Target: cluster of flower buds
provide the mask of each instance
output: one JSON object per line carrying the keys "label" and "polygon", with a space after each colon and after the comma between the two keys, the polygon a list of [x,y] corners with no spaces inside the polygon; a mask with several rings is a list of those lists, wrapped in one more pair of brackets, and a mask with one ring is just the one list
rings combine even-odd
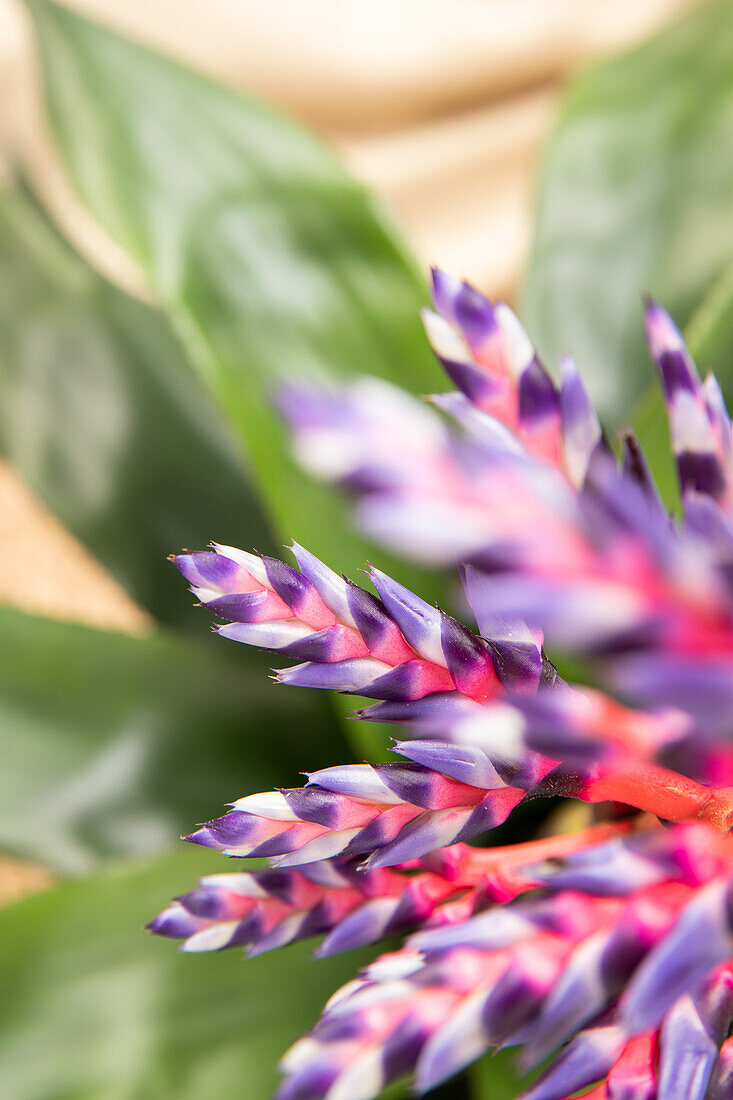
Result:
{"label": "cluster of flower buds", "polygon": [[[159,915],[149,927],[197,952],[241,945],[253,953],[320,935],[319,955],[371,943],[393,933],[412,932],[403,949],[381,958],[333,998],[318,1025],[286,1055],[281,1100],[368,1100],[396,1078],[412,1074],[418,1091],[430,1089],[491,1048],[519,1045],[526,1070],[555,1055],[525,1094],[527,1100],[562,1100],[586,1088],[593,1100],[722,1100],[733,1096],[733,452],[731,427],[717,383],[700,378],[675,326],[657,304],[647,305],[648,338],[664,388],[681,491],[681,516],[668,516],[637,440],[628,432],[616,462],[573,363],[563,362],[561,384],[552,381],[511,311],[441,273],[434,273],[435,307],[424,319],[434,350],[459,391],[433,398],[434,409],[375,380],[360,380],[340,392],[293,384],[280,396],[299,458],[318,475],[342,484],[357,496],[358,520],[372,536],[422,561],[456,564],[479,631],[471,630],[376,569],[369,570],[376,595],[338,575],[296,543],[297,567],[221,545],[173,558],[197,599],[219,619],[218,633],[298,662],[276,672],[279,683],[338,691],[368,699],[357,718],[398,724],[397,762],[329,767],[313,772],[302,788],[246,795],[185,839],[237,858],[265,858],[265,869],[208,876]],[[598,805],[595,827],[505,847],[478,848],[466,844],[502,824],[520,803],[550,795]],[[564,683],[544,651],[545,644],[580,655],[594,686]]]}
{"label": "cluster of flower buds", "polygon": [[149,925],[150,931],[183,941],[182,951],[198,952],[245,946],[252,956],[287,944],[318,935],[326,936],[317,953],[323,956],[378,941],[388,935],[406,931],[427,920],[439,904],[458,891],[476,893],[476,879],[462,866],[462,877],[445,876],[423,868],[409,875],[392,870],[358,871],[355,860],[322,860],[297,869],[267,869],[262,872],[213,874],[201,880],[196,889],[178,898]]}
{"label": "cluster of flower buds", "polygon": [[[473,839],[503,823],[527,793],[521,786],[504,784],[487,758],[479,751],[455,753],[453,746],[435,742],[407,742],[402,753],[433,754],[434,764],[466,776],[467,783],[421,764],[342,765],[313,772],[306,787],[244,796],[224,816],[208,822],[184,839],[235,857],[266,857],[279,869],[338,857],[361,856],[360,866],[369,870],[415,860],[437,849]],[[525,780],[533,797],[559,795],[594,804],[616,801],[671,821],[704,820],[723,830],[733,826],[733,789],[711,787],[653,764],[594,764],[580,771],[546,765],[545,773]]]}
{"label": "cluster of flower buds", "polygon": [[[733,703],[733,593],[730,580],[733,545],[730,510],[731,429],[715,379],[701,383],[676,327],[660,306],[650,302],[646,313],[650,344],[664,383],[687,520],[683,527],[670,524],[636,440],[627,432],[623,465],[619,469],[607,448],[575,368],[567,364],[559,390],[545,372],[519,323],[505,305],[493,305],[469,287],[436,272],[433,290],[438,314],[428,313],[428,331],[440,360],[463,392],[434,399],[467,429],[464,437],[438,432],[417,400],[412,440],[423,426],[421,450],[432,455],[417,471],[408,457],[393,467],[388,456],[395,445],[390,415],[380,421],[374,397],[369,408],[368,447],[358,443],[363,411],[358,384],[331,396],[315,415],[317,392],[306,403],[287,405],[299,457],[328,449],[345,454],[341,469],[323,464],[314,472],[345,485],[359,497],[357,518],[367,532],[400,552],[429,561],[465,563],[470,602],[479,621],[527,620],[557,646],[589,656],[614,654],[595,665],[608,687],[647,706],[675,705],[692,712],[707,727],[720,722]],[[351,445],[340,448],[348,432]]]}
{"label": "cluster of flower buds", "polygon": [[360,855],[366,867],[391,866],[484,832],[504,822],[525,793],[521,789],[501,784],[493,788],[463,784],[430,769],[393,764],[371,765],[331,767],[312,774],[308,787],[249,796],[235,802],[230,813],[203,826],[186,839],[234,856],[275,857],[279,867],[294,866],[339,855]]}
{"label": "cluster of flower buds", "polygon": [[[336,573],[296,543],[292,548],[300,571],[279,560],[215,544],[212,549],[172,557],[198,601],[226,622],[214,629],[226,638],[271,650],[302,662],[277,671],[277,682],[294,686],[328,688],[381,701],[359,713],[362,719],[406,723],[423,737],[439,737],[481,749],[505,775],[533,777],[548,769],[547,757],[576,760],[598,755],[604,747],[654,757],[666,746],[695,741],[697,731],[685,712],[670,707],[651,713],[625,708],[601,691],[574,690],[562,684],[541,650],[541,635],[516,622],[510,627],[481,613],[479,636],[376,569],[369,573],[379,595],[372,594]],[[466,569],[467,595],[476,599],[474,574]],[[553,692],[537,691],[552,685]]]}
{"label": "cluster of flower buds", "polygon": [[[730,421],[717,380],[711,375],[703,382],[678,330],[668,315],[657,303],[649,301],[646,313],[647,337],[651,353],[658,365],[668,414],[672,447],[677,465],[681,491],[686,504],[713,501],[726,513],[733,503],[730,494],[733,483],[733,451]],[[717,507],[708,505],[710,512],[719,512]]]}
{"label": "cluster of flower buds", "polygon": [[460,844],[434,851],[422,859],[404,862],[395,868],[368,870],[358,867],[358,859],[345,857],[306,863],[296,869],[270,868],[256,872],[212,874],[200,880],[197,888],[175,900],[147,926],[157,934],[184,941],[180,949],[189,953],[244,946],[251,956],[313,936],[325,936],[315,953],[321,957],[349,950],[422,925],[453,923],[497,902],[503,903],[538,884],[527,874],[527,867],[542,860],[556,859],[629,830],[628,824],[620,822],[598,825],[582,833],[567,834],[486,851]]}
{"label": "cluster of flower buds", "polygon": [[[594,453],[604,446],[599,422],[576,367],[570,358],[562,360],[562,384],[558,390],[514,313],[503,303],[493,304],[472,287],[435,268],[433,272],[433,295],[437,312],[425,309],[422,320],[436,355],[463,398],[461,402],[450,396],[449,411],[466,416],[466,404],[511,429],[514,437],[528,453],[560,468],[576,486],[582,484]],[[478,417],[468,422],[479,424]]]}
{"label": "cluster of flower buds", "polygon": [[[411,701],[436,692],[454,691],[484,703],[498,694],[501,685],[488,643],[378,570],[369,571],[379,598],[336,574],[297,543],[292,548],[300,571],[278,560],[218,545],[213,550],[175,556],[172,560],[191,585],[194,596],[228,624],[217,628],[224,637],[272,650],[305,663],[280,671],[279,682],[300,686],[327,688],[385,700]],[[540,650],[530,637],[509,647],[503,670],[516,691],[524,680],[534,688],[543,672]]]}

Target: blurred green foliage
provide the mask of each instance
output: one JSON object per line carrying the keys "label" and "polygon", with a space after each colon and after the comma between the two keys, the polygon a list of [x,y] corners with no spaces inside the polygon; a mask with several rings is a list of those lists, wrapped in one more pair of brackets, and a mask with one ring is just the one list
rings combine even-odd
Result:
{"label": "blurred green foliage", "polygon": [[551,365],[562,353],[574,354],[602,411],[614,422],[627,415],[631,402],[644,391],[652,377],[642,326],[642,293],[651,292],[684,326],[729,262],[733,249],[733,10],[730,0],[718,0],[699,8],[658,37],[631,52],[588,69],[570,82],[545,154],[540,179],[534,245],[520,312],[530,332]]}
{"label": "blurred green foliage", "polygon": [[205,546],[210,539],[272,551],[274,540],[248,480],[234,435],[187,364],[184,353],[161,313],[128,297],[92,271],[59,236],[28,195],[20,193],[0,197],[0,448],[57,516],[122,583],[131,596],[163,622],[192,629],[200,638],[202,623],[182,596],[180,577],[165,558],[183,546]]}
{"label": "blurred green foliage", "polygon": [[329,150],[300,127],[265,108],[130,43],[50,2],[32,3],[40,39],[49,112],[64,161],[81,197],[100,221],[142,266],[153,292],[178,331],[195,365],[245,446],[249,462],[282,538],[294,538],[351,576],[363,565],[371,549],[351,531],[336,494],[304,478],[289,457],[284,428],[272,403],[278,381],[291,377],[341,378],[360,373],[377,374],[418,393],[432,392],[441,376],[423,333],[418,311],[427,301],[427,287],[366,192],[350,178]]}
{"label": "blurred green foliage", "polygon": [[317,1015],[331,992],[350,977],[363,954],[314,962],[304,944],[244,962],[233,952],[203,956],[185,956],[143,932],[142,926],[165,899],[198,874],[221,870],[221,859],[198,848],[142,863],[120,865],[82,882],[59,887],[0,910],[0,962],[4,993],[0,1007],[0,1062],[3,1068],[3,1094],[16,1100],[163,1100],[216,1100],[239,1096],[262,1100],[271,1094],[277,1079],[277,1064],[284,1050]]}
{"label": "blurred green foliage", "polygon": [[[323,693],[279,690],[267,679],[268,655],[252,653],[247,661],[239,660],[236,646],[205,646],[164,630],[140,639],[0,609],[0,716],[3,768],[0,774],[0,847],[67,872],[79,873],[112,856],[165,850],[202,818],[216,816],[223,804],[252,791],[299,784],[302,772],[318,763],[337,763],[343,758],[344,746]],[[198,616],[201,633],[206,636],[206,619]]]}

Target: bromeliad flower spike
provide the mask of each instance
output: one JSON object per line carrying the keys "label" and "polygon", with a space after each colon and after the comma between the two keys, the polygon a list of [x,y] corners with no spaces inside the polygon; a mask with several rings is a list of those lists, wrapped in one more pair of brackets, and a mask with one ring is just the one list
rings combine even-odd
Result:
{"label": "bromeliad flower spike", "polygon": [[[552,1059],[523,1095],[529,1100],[562,1100],[583,1090],[595,1100],[724,1100],[733,1094],[733,436],[716,380],[702,382],[673,322],[655,302],[645,312],[650,348],[661,377],[680,482],[681,516],[669,517],[637,440],[628,432],[615,459],[573,363],[565,361],[556,386],[511,311],[441,273],[434,273],[435,312],[425,314],[429,339],[457,390],[422,402],[371,378],[329,391],[298,383],[279,394],[298,458],[316,475],[341,485],[353,497],[357,522],[374,538],[410,557],[457,568],[478,629],[463,625],[375,568],[368,573],[373,592],[345,579],[297,544],[291,549],[297,566],[222,545],[172,559],[226,638],[277,652],[279,683],[367,697],[357,719],[391,722],[399,730],[394,763],[348,764],[313,772],[301,788],[245,795],[186,839],[238,858],[265,857],[266,868],[210,875],[164,910],[149,927],[193,952],[241,946],[253,955],[308,937],[321,937],[315,954],[326,955],[405,933],[403,947],[378,959],[330,1000],[320,1022],[285,1055],[280,1100],[370,1100],[394,1079],[410,1075],[417,1092],[429,1090],[489,1050],[516,1045],[523,1070]],[[491,846],[491,833],[521,802],[555,795],[590,803],[595,824],[511,846]],[[565,683],[550,658],[580,655],[589,683]]]}

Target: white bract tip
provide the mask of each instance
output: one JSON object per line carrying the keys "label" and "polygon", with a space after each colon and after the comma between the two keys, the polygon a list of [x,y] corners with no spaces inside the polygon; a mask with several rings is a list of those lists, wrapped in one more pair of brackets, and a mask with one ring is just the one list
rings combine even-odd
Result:
{"label": "white bract tip", "polygon": [[455,328],[447,322],[444,318],[430,310],[424,310],[422,314],[423,323],[429,340],[435,352],[440,358],[460,363],[472,361],[472,355],[467,343],[459,334]]}
{"label": "white bract tip", "polygon": [[270,896],[257,882],[251,874],[246,873],[218,873],[206,876],[200,879],[199,885],[204,888],[224,889],[243,897],[259,899],[264,899]]}
{"label": "white bract tip", "polygon": [[295,821],[299,820],[291,809],[282,793],[277,791],[272,791],[252,794],[237,800],[232,805],[235,810],[248,813],[271,820],[288,821]]}
{"label": "white bract tip", "polygon": [[213,547],[216,553],[234,561],[246,570],[260,583],[267,587],[271,587],[268,581],[266,569],[264,564],[259,556],[228,545],[213,543]]}
{"label": "white bract tip", "polygon": [[188,953],[195,953],[211,951],[226,947],[229,943],[239,923],[238,919],[231,921],[218,923],[202,930],[187,939],[181,946],[181,951]]}
{"label": "white bract tip", "polygon": [[507,359],[513,378],[517,381],[522,373],[532,361],[535,355],[533,346],[525,330],[512,310],[506,304],[502,303],[496,307],[495,315],[502,332],[504,339]]}

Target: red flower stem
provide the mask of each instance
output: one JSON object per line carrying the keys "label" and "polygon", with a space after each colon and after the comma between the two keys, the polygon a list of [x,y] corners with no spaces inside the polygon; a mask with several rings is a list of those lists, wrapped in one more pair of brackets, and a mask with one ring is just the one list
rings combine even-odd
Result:
{"label": "red flower stem", "polygon": [[467,848],[466,865],[480,874],[493,869],[522,866],[548,859],[559,858],[593,845],[602,843],[631,831],[634,827],[634,823],[627,820],[600,824],[580,831],[561,834],[526,842],[489,849]]}
{"label": "red flower stem", "polygon": [[572,853],[626,834],[638,828],[638,823],[631,821],[619,821],[600,824],[584,830],[496,848],[476,849],[462,844],[459,877],[461,885],[478,885],[481,880],[489,881],[494,889],[505,893],[508,899],[537,885],[530,876],[522,873],[521,869],[550,859],[561,858]]}
{"label": "red flower stem", "polygon": [[596,768],[573,796],[590,803],[609,801],[620,802],[673,822],[703,820],[723,832],[728,832],[733,824],[733,787],[709,787],[662,767],[642,762],[623,762],[616,765]]}

